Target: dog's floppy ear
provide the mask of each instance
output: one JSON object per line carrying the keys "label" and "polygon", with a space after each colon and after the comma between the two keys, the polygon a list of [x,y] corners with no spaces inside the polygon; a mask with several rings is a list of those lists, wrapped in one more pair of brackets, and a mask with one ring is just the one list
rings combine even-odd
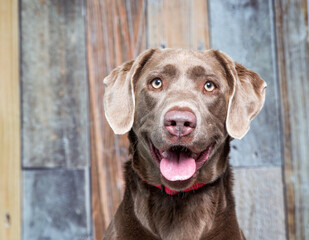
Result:
{"label": "dog's floppy ear", "polygon": [[129,61],[118,67],[113,70],[103,81],[105,86],[104,101],[104,109],[106,118],[109,124],[113,130],[115,134],[123,134],[129,131],[133,124],[135,108],[135,100],[134,91],[133,80],[138,74],[151,56],[155,51],[155,49],[149,49],[140,54],[135,60]]}
{"label": "dog's floppy ear", "polygon": [[250,127],[250,123],[252,120],[259,112],[262,108],[265,100],[265,96],[266,84],[262,78],[256,73],[246,68],[240,64],[235,62],[228,56],[220,51],[216,51],[216,56],[220,55],[221,60],[224,62],[226,69],[229,73],[227,77],[232,78],[232,84],[230,84],[231,89],[226,121],[226,126],[228,134],[233,138],[240,139],[244,137],[248,131]]}

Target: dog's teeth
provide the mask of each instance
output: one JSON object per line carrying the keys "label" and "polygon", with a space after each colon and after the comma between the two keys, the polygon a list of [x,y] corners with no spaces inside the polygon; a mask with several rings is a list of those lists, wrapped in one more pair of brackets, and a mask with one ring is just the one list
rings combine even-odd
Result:
{"label": "dog's teeth", "polygon": [[167,152],[165,150],[163,153],[162,151],[162,156],[165,158],[167,158]]}

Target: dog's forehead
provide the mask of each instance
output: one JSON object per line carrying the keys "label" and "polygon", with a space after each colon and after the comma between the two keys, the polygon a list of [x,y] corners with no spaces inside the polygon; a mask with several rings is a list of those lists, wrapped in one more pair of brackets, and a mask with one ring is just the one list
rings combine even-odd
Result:
{"label": "dog's forehead", "polygon": [[163,71],[172,74],[176,72],[180,72],[181,74],[185,74],[189,76],[194,77],[194,75],[205,74],[209,74],[220,75],[224,74],[224,69],[212,51],[197,51],[182,49],[166,49],[157,51],[147,63],[145,69],[146,72],[153,71]]}

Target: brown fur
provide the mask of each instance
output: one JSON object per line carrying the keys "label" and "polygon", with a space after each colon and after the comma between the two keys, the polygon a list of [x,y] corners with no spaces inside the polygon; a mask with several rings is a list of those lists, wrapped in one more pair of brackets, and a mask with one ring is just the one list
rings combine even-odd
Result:
{"label": "brown fur", "polygon": [[[105,80],[106,88],[106,94],[104,100],[106,110],[106,116],[111,126],[116,133],[123,133],[129,131],[130,147],[130,158],[125,167],[125,176],[126,186],[124,198],[114,218],[107,231],[104,239],[119,239],[123,240],[138,239],[190,240],[207,239],[244,239],[236,218],[235,203],[232,191],[233,176],[228,161],[229,145],[232,138],[240,138],[247,132],[251,120],[260,110],[264,102],[265,88],[265,83],[257,74],[232,61],[228,56],[219,51],[212,50],[206,51],[194,51],[174,49],[156,50],[151,49],[141,54],[138,59],[114,70]],[[158,149],[165,151],[176,144],[184,146],[196,153],[203,152],[210,144],[215,143],[209,159],[198,168],[195,175],[188,180],[173,182],[167,180],[161,174],[158,164],[154,159],[151,152],[149,141]],[[180,137],[171,136],[162,124],[164,114],[172,109],[189,110],[196,114],[197,123],[196,128],[188,136]],[[162,184],[179,192],[196,182],[202,182],[207,184],[202,188],[172,196],[168,195],[155,186]],[[218,88],[213,92],[205,92],[204,85],[206,81],[213,81]],[[156,78],[160,78],[164,84],[158,89],[152,88],[150,82]],[[127,90],[122,86],[135,90],[134,92]],[[121,111],[116,112],[118,106],[122,106]],[[120,105],[124,103],[127,107]]]}

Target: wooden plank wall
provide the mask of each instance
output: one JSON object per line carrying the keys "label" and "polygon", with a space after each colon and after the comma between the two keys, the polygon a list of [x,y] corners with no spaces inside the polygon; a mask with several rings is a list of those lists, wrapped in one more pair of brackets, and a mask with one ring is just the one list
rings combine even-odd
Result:
{"label": "wooden plank wall", "polygon": [[232,145],[231,162],[235,170],[235,193],[240,224],[248,239],[309,239],[309,177],[308,149],[304,143],[308,143],[309,107],[306,97],[309,93],[308,46],[308,0],[246,0],[242,1],[198,0],[116,0],[85,0],[55,1],[21,0],[21,36],[22,141],[23,192],[23,239],[101,239],[121,200],[123,192],[122,165],[127,158],[128,136],[115,136],[105,120],[102,99],[104,91],[102,80],[116,66],[135,57],[147,47],[178,47],[196,49],[218,48],[228,53],[231,57],[260,74],[268,84],[266,103],[260,115],[254,120],[248,135],[241,141],[235,140]]}
{"label": "wooden plank wall", "polygon": [[[122,172],[122,164],[127,158],[127,151],[128,145],[127,136],[115,136],[105,120],[102,102],[103,89],[102,80],[113,68],[128,60],[132,59],[145,49],[147,40],[147,47],[165,47],[170,46],[185,47],[189,46],[202,49],[208,48],[209,43],[207,17],[207,2],[203,1],[133,1],[105,1],[87,1],[87,28],[89,77],[90,87],[91,109],[92,169],[92,191],[93,219],[96,239],[101,239],[121,200],[123,191]],[[171,20],[176,18],[180,20],[181,14],[189,14],[179,23]],[[183,31],[184,24],[186,31],[190,31],[194,37],[187,38],[187,32]],[[146,33],[146,20],[149,25],[154,24],[154,28],[148,27]],[[199,28],[193,28],[195,22],[199,22]],[[145,12],[157,14],[153,16]],[[174,16],[170,15],[172,8]],[[162,13],[165,18],[160,18]],[[164,31],[164,39],[161,38]],[[154,8],[158,10],[149,11]],[[160,20],[161,24],[155,22]],[[167,22],[172,24],[163,24]],[[195,21],[191,21],[193,17]],[[165,28],[157,28],[165,26]]]}
{"label": "wooden plank wall", "polygon": [[234,141],[232,145],[233,150],[231,159],[234,166],[246,166],[250,167],[269,166],[282,166],[281,155],[280,126],[279,117],[279,93],[276,69],[276,55],[272,0],[261,0],[231,1],[228,3],[224,1],[216,1],[210,0],[209,4],[211,39],[211,47],[225,52],[238,62],[258,73],[267,83],[267,99],[262,111],[252,123],[250,130],[243,140],[239,141]]}
{"label": "wooden plank wall", "polygon": [[128,60],[132,59],[145,49],[146,45],[145,28],[145,13],[146,5],[142,0],[133,2],[128,0],[120,1],[107,0],[101,1],[99,0],[87,1],[87,38],[90,94],[91,128],[91,140],[92,166],[91,170],[92,180],[92,199],[94,230],[96,239],[102,239],[104,231],[107,227],[113,216],[122,198],[123,189],[122,170],[122,164],[127,158],[127,154],[128,144],[127,135],[121,136],[115,136],[113,132],[110,128],[104,116],[104,111],[102,103],[103,89],[103,78],[115,67]]}
{"label": "wooden plank wall", "polygon": [[257,72],[267,82],[266,101],[261,113],[252,122],[250,132],[240,141],[235,139],[232,143],[231,161],[235,168],[235,185],[234,190],[237,203],[237,214],[245,235],[249,239],[286,239],[282,176],[281,138],[279,107],[279,90],[277,80],[274,20],[272,0],[267,0],[229,1],[231,2],[209,0],[211,48],[220,49],[245,66]]}
{"label": "wooden plank wall", "polygon": [[[279,92],[277,80],[275,38],[272,1],[268,0],[238,2],[212,1],[190,1],[182,0],[162,1],[149,0],[140,2],[135,5],[142,9],[146,5],[146,11],[141,10],[145,17],[140,17],[143,22],[146,17],[146,37],[143,34],[142,43],[146,39],[146,47],[177,47],[197,49],[217,48],[221,49],[246,66],[260,73],[269,85],[266,105],[260,116],[254,121],[251,131],[243,141],[234,141],[231,163],[236,167],[235,174],[236,179],[235,190],[238,205],[237,209],[241,225],[249,239],[286,239],[282,176],[282,150],[280,138]],[[132,37],[125,39],[120,38],[118,33],[128,33],[127,26],[133,23],[118,24],[131,14],[132,5],[127,1],[102,1],[95,4],[88,4],[88,31],[89,66],[95,65],[93,73],[95,82],[100,84],[104,76],[101,69],[108,70],[105,65],[112,67],[119,65],[121,61],[116,64],[117,52],[124,44],[130,49]],[[104,129],[102,139],[106,138],[109,142],[99,143],[94,147],[98,158],[93,160],[98,173],[99,182],[94,184],[100,187],[93,191],[92,196],[100,196],[102,205],[95,205],[93,213],[97,239],[101,238],[102,230],[96,229],[103,221],[105,228],[119,203],[111,194],[110,186],[120,181],[121,165],[111,161],[106,165],[102,166],[103,161],[113,156],[115,161],[123,162],[127,153],[125,149],[127,142],[123,141],[123,145],[116,145],[121,141],[109,141],[114,137],[103,116],[102,101],[92,105],[92,114],[101,119],[94,119],[97,125],[101,122],[105,123],[105,128],[93,126],[95,134],[99,135]],[[109,182],[111,173],[116,173],[114,182]],[[110,13],[114,16],[111,22],[105,22]],[[96,99],[103,100],[98,97],[103,94],[103,90],[97,91]],[[110,54],[114,42],[117,43],[112,56]],[[94,60],[101,64],[101,68],[90,62]],[[108,42],[110,47],[104,53],[104,47]],[[112,28],[112,33],[103,32],[107,28]],[[95,35],[97,39],[89,38],[89,34]],[[109,9],[108,13],[104,13],[104,6]],[[92,136],[93,141],[97,141],[98,137]],[[103,207],[108,208],[107,215],[104,211]],[[121,150],[121,155],[116,153]],[[118,23],[116,28],[114,22]],[[121,196],[121,192],[116,195]]]}
{"label": "wooden plank wall", "polygon": [[290,1],[282,0],[275,0],[276,19],[277,49],[278,68],[282,105],[281,109],[282,115],[283,138],[284,172],[287,219],[288,236],[290,240],[301,239],[309,239],[309,151],[308,147],[309,137],[309,102],[308,100],[309,90],[309,19],[308,15],[309,9],[309,1],[303,0]]}
{"label": "wooden plank wall", "polygon": [[18,9],[19,5],[17,0],[1,2],[0,7],[0,240],[17,240],[21,239],[21,209],[20,205],[21,199],[21,175],[20,158],[21,154],[20,129],[20,100],[19,77],[19,43],[18,20]]}
{"label": "wooden plank wall", "polygon": [[196,0],[192,1],[184,0],[174,0],[170,1],[158,0],[147,0],[147,48],[182,48],[199,49],[201,50],[210,48],[209,41],[208,5],[206,0]]}
{"label": "wooden plank wall", "polygon": [[23,153],[22,157],[23,177],[23,239],[27,240],[44,239],[82,239],[91,238],[90,174],[89,124],[88,115],[88,89],[86,55],[85,7],[84,0],[55,1],[21,0],[20,12],[21,22],[21,79],[22,101],[22,137]]}

